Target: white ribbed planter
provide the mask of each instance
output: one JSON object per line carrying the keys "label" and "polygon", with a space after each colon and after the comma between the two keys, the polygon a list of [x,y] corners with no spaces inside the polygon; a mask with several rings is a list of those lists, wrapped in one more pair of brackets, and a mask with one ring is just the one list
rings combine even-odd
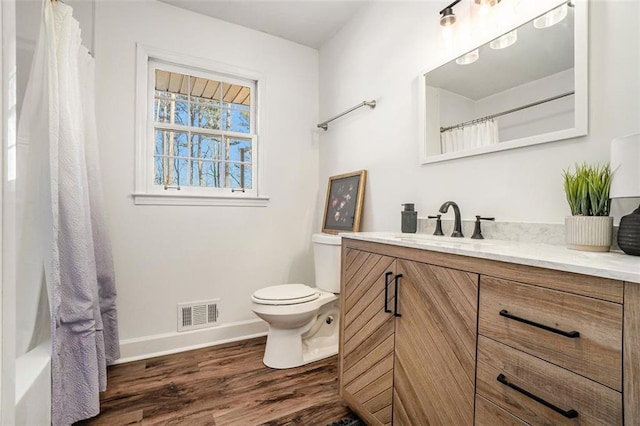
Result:
{"label": "white ribbed planter", "polygon": [[566,244],[568,248],[576,250],[599,252],[609,252],[612,240],[613,224],[613,217],[609,216],[567,216],[565,219],[565,226]]}

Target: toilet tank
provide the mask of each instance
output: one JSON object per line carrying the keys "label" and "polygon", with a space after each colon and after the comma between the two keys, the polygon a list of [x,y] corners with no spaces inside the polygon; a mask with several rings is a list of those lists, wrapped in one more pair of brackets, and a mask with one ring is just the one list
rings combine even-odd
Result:
{"label": "toilet tank", "polygon": [[324,234],[313,234],[312,237],[314,256],[316,288],[333,293],[340,293],[340,275],[341,253],[341,237],[336,235]]}

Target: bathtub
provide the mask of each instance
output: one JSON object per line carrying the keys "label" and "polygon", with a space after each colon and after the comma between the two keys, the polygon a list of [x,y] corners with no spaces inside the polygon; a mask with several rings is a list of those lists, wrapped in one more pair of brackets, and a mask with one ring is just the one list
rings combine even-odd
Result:
{"label": "bathtub", "polygon": [[51,341],[45,341],[16,359],[15,374],[16,385],[15,412],[15,425],[44,426],[51,424]]}

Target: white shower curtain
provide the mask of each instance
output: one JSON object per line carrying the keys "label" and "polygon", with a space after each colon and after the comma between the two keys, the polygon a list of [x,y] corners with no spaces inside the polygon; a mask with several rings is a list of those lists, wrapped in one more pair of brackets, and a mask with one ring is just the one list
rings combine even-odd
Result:
{"label": "white shower curtain", "polygon": [[107,232],[101,188],[95,122],[93,82],[94,61],[86,48],[82,46],[79,24],[72,16],[72,8],[62,3],[43,0],[43,11],[40,35],[24,100],[18,131],[19,180],[24,186],[18,193],[18,212],[25,215],[18,232],[26,236],[18,253],[32,249],[30,266],[44,270],[51,314],[52,362],[52,421],[54,425],[68,424],[97,415],[99,411],[99,392],[106,389],[106,365],[119,358],[115,285],[110,243]]}
{"label": "white shower curtain", "polygon": [[451,129],[441,133],[441,138],[442,154],[467,150],[499,143],[498,122],[494,119],[488,119],[483,121]]}

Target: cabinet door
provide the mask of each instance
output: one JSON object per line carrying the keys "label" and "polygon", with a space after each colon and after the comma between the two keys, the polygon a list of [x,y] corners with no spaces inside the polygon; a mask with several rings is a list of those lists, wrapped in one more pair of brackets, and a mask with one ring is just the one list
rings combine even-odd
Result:
{"label": "cabinet door", "polygon": [[[385,287],[392,293],[392,281],[395,274],[395,259],[393,258],[346,248],[342,260],[342,285],[341,296],[342,310],[340,344],[340,383],[341,395],[349,404],[369,425],[391,425],[392,415],[393,360],[394,338],[394,314],[385,311]],[[390,308],[394,305],[391,293],[387,301]]]}
{"label": "cabinet door", "polygon": [[398,292],[398,311],[401,316],[396,318],[395,333],[395,351],[393,419],[395,425],[473,425],[478,289],[479,275],[411,261],[397,260],[397,273],[401,275]]}

